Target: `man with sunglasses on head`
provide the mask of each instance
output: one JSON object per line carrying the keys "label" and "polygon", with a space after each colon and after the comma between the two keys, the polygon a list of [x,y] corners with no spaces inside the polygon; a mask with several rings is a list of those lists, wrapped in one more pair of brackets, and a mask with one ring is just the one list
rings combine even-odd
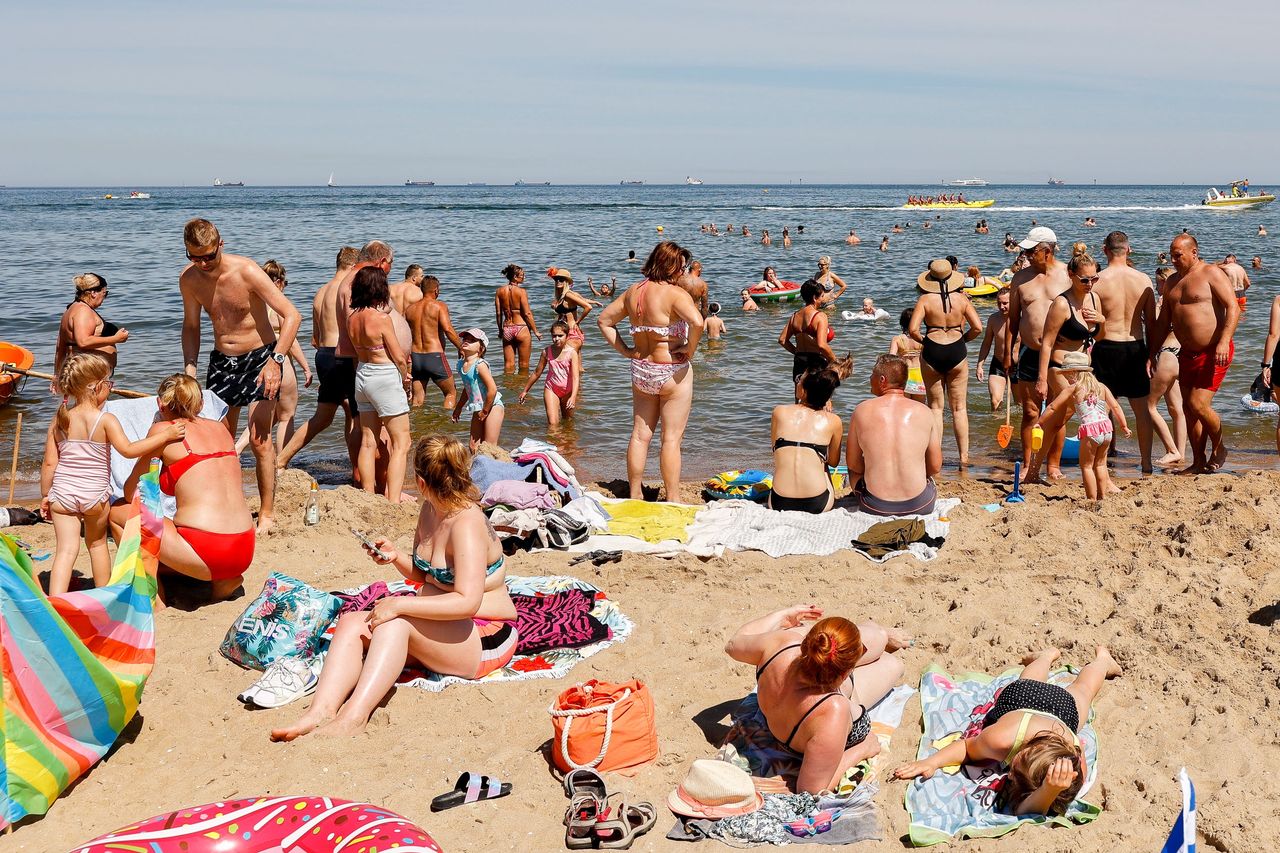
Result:
{"label": "man with sunglasses on head", "polygon": [[[1021,430],[1024,468],[1029,469],[1032,452],[1032,430],[1040,415],[1043,396],[1036,389],[1039,374],[1040,352],[1046,318],[1053,301],[1071,286],[1066,265],[1056,259],[1057,239],[1055,232],[1044,226],[1035,226],[1018,246],[1027,253],[1028,265],[1013,276],[1010,288],[1009,328],[1017,330],[1017,335],[1009,335],[1004,349],[1003,360],[1016,397],[1022,408]],[[1050,479],[1061,478],[1062,433],[1059,433],[1050,447],[1048,469]],[[1014,359],[1013,344],[1016,337],[1021,343],[1018,358]]]}
{"label": "man with sunglasses on head", "polygon": [[[225,423],[232,436],[237,434],[240,409],[247,406],[250,431],[250,446],[255,457],[260,506],[257,530],[262,535],[272,527],[275,484],[275,446],[272,435],[276,399],[285,362],[301,322],[301,315],[252,258],[223,253],[223,243],[217,228],[206,219],[193,219],[184,226],[183,238],[189,265],[181,272],[179,284],[183,302],[182,346],[185,372],[195,379],[201,343],[201,312],[207,313],[215,336],[208,364],[205,387],[219,396],[228,407]],[[280,317],[280,335],[275,334],[268,316],[268,306]]]}
{"label": "man with sunglasses on head", "polygon": [[1165,445],[1166,453],[1160,460],[1161,465],[1174,464],[1182,459],[1181,448],[1175,448],[1171,432],[1156,408],[1157,400],[1150,399],[1152,366],[1148,344],[1156,316],[1155,292],[1151,277],[1130,265],[1130,241],[1124,232],[1114,230],[1102,242],[1108,266],[1098,272],[1098,280],[1092,291],[1098,299],[1104,322],[1102,337],[1095,342],[1091,355],[1095,376],[1116,398],[1127,397],[1134,415],[1143,473],[1152,473],[1153,428]]}

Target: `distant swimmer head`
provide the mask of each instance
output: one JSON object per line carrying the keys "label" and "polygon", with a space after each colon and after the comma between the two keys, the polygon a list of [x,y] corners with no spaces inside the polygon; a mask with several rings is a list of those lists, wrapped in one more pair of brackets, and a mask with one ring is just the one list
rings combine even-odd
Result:
{"label": "distant swimmer head", "polygon": [[708,308],[711,315],[718,315],[721,310],[721,304],[718,302],[710,302]]}

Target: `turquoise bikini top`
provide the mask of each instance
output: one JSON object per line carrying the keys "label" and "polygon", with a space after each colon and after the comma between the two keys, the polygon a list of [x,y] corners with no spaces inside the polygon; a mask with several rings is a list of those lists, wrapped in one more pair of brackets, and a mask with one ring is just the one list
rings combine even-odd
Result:
{"label": "turquoise bikini top", "polygon": [[[428,560],[424,560],[415,553],[412,558],[413,567],[434,579],[439,584],[452,587],[456,581],[454,571],[448,566],[433,566]],[[491,576],[504,566],[505,555],[499,557],[486,568],[486,576]]]}

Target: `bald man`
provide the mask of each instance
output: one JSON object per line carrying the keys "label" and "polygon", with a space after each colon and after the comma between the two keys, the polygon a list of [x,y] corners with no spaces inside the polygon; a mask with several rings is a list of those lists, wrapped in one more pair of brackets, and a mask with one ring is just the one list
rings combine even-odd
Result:
{"label": "bald man", "polygon": [[[1166,293],[1149,342],[1150,356],[1153,362],[1171,329],[1182,347],[1178,355],[1180,385],[1193,454],[1193,464],[1179,473],[1208,473],[1219,470],[1225,462],[1227,451],[1223,444],[1221,421],[1212,404],[1214,396],[1220,386],[1234,355],[1233,337],[1241,313],[1231,282],[1221,268],[1200,259],[1196,238],[1184,232],[1171,241],[1170,257],[1176,272],[1166,283]],[[1213,446],[1212,455],[1206,455],[1209,443]]]}

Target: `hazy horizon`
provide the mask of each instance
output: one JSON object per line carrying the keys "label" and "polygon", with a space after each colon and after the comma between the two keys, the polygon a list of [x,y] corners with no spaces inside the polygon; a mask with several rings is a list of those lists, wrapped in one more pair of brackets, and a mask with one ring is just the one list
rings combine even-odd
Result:
{"label": "hazy horizon", "polygon": [[1216,185],[1269,170],[1279,118],[1275,52],[1250,48],[1239,36],[1280,30],[1280,7],[1248,3],[1209,8],[1180,0],[1153,9],[1085,1],[1066,12],[1003,0],[972,8],[926,1],[910,7],[856,7],[828,0],[788,8],[746,0],[692,4],[655,0],[641,9],[616,9],[572,0],[539,8],[504,0],[471,8],[291,1],[264,5],[239,0],[198,10],[129,0],[107,6],[67,1],[14,7],[7,16],[14,39],[0,57],[8,84],[0,90],[0,184],[11,186],[202,186],[218,178],[262,186],[316,186],[333,172],[339,185],[393,185],[412,178],[445,184],[535,182],[608,186],[626,178],[667,185],[693,175],[711,184],[863,184],[884,182],[937,186],[942,180],[976,176],[998,184],[1038,184],[1056,176],[1069,184]]}

